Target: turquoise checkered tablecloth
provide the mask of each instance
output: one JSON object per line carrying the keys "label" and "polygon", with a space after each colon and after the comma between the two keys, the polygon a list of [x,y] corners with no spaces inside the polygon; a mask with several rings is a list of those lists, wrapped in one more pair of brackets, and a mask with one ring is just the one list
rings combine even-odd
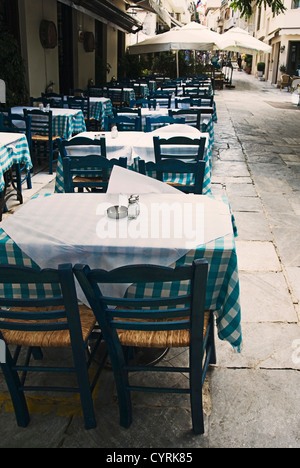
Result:
{"label": "turquoise checkered tablecloth", "polygon": [[[71,138],[73,134],[82,132],[86,130],[85,119],[82,111],[78,109],[51,108],[53,119],[53,135],[58,136],[62,138],[67,139]],[[23,115],[23,109],[35,110],[38,108],[22,106],[17,107],[13,107],[11,110],[12,113]]]}
{"label": "turquoise checkered tablecloth", "polygon": [[101,124],[101,128],[104,128],[104,117],[106,116],[113,117],[112,104],[111,100],[108,98],[103,98],[91,97],[90,100],[90,117],[95,119],[99,121]]}
{"label": "turquoise checkered tablecloth", "polygon": [[[235,231],[235,225],[233,225],[234,229],[232,233],[208,242],[204,245],[199,245],[195,250],[191,250],[174,263],[177,265],[182,264],[190,264],[194,259],[201,258],[205,258],[208,262],[209,270],[206,297],[206,308],[215,311],[216,322],[219,338],[228,341],[236,350],[240,351],[242,341],[241,320],[241,312],[239,294],[239,280],[237,259],[234,236]],[[38,268],[37,264],[28,257],[4,231],[0,228],[0,260],[2,264],[10,264],[28,266]],[[127,295],[136,297],[144,293],[151,297],[160,294],[168,295],[172,294],[171,289],[165,290],[153,290],[152,285],[146,284],[138,288],[134,285],[128,288]],[[37,290],[26,290],[26,293],[35,297],[47,294],[52,295],[53,291]],[[0,285],[0,294],[18,294],[18,289],[13,291],[8,287],[4,292],[3,285]],[[180,283],[180,290],[186,288],[185,283]],[[223,197],[223,201],[227,203],[229,202]]]}
{"label": "turquoise checkered tablecloth", "polygon": [[14,165],[12,164],[20,163],[25,164],[26,170],[30,170],[32,168],[32,164],[27,140],[26,136],[22,134],[16,133],[8,133],[0,132],[0,191],[3,191],[5,187],[4,174],[7,171]]}

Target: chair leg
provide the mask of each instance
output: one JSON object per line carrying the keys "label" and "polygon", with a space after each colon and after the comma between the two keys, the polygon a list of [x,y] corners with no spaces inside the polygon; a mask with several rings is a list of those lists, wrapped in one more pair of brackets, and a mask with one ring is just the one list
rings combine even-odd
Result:
{"label": "chair leg", "polygon": [[209,342],[211,347],[209,364],[216,364],[216,355],[215,342],[214,321],[213,314],[211,311],[210,322],[210,327],[208,341]]}
{"label": "chair leg", "polygon": [[109,342],[107,339],[106,343],[109,355],[114,376],[115,383],[118,397],[120,424],[122,427],[127,428],[131,425],[132,421],[132,410],[131,399],[128,380],[128,374],[124,367],[125,365],[125,361],[122,348],[118,348],[119,354],[117,357],[113,346],[111,347]]}
{"label": "chair leg", "polygon": [[30,170],[29,170],[26,177],[27,185],[27,189],[32,189],[31,174]]}
{"label": "chair leg", "polygon": [[191,413],[193,430],[195,434],[203,434],[204,432],[203,402],[203,395],[202,391],[203,387],[203,352],[202,354],[203,343],[201,339],[199,342],[193,343],[190,347],[190,395]]}
{"label": "chair leg", "polygon": [[191,411],[193,430],[195,434],[203,434],[204,432],[203,404],[202,389],[202,372],[203,371],[199,372],[199,364],[197,365],[198,369],[193,371],[191,368],[190,379],[190,387],[191,393],[190,395]]}
{"label": "chair leg", "polygon": [[14,408],[16,418],[18,426],[23,427],[27,427],[29,423],[30,419],[27,405],[25,397],[23,391],[19,390],[21,385],[17,371],[12,370],[13,362],[12,358],[9,351],[7,349],[6,363],[0,364],[8,387]]}

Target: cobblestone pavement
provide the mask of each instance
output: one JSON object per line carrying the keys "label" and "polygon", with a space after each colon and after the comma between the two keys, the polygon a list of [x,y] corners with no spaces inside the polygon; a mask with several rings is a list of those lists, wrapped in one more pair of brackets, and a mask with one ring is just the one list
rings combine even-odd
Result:
{"label": "cobblestone pavement", "polygon": [[[236,221],[239,234],[236,242],[239,268],[242,312],[243,347],[241,354],[234,352],[228,344],[217,339],[217,364],[208,374],[204,392],[205,433],[202,437],[192,434],[188,399],[184,396],[155,396],[140,394],[134,395],[133,425],[127,431],[119,426],[117,402],[111,373],[107,368],[101,377],[95,400],[98,422],[96,429],[85,432],[82,419],[77,415],[78,401],[71,397],[60,400],[51,397],[30,399],[31,423],[26,429],[17,428],[4,383],[0,376],[0,422],[1,432],[0,447],[93,447],[118,449],[123,448],[164,448],[176,450],[192,448],[259,447],[265,448],[300,447],[300,330],[299,325],[300,269],[300,108],[291,104],[291,94],[249,75],[234,70],[232,87],[216,91],[216,99],[218,121],[215,125],[215,144],[213,152],[213,193],[225,192],[228,196]],[[53,190],[53,183],[45,173],[35,176],[34,190]],[[165,359],[171,365],[174,360],[184,362],[187,358],[187,352],[177,351],[168,354]]]}

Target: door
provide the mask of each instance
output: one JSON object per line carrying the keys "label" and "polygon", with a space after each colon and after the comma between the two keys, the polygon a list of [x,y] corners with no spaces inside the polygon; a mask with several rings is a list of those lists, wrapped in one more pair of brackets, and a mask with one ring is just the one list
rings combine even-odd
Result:
{"label": "door", "polygon": [[63,94],[69,94],[70,89],[74,88],[73,83],[74,83],[73,74],[73,44],[72,11],[71,7],[68,6],[59,2],[57,3],[58,21],[58,43],[59,65],[59,92]]}

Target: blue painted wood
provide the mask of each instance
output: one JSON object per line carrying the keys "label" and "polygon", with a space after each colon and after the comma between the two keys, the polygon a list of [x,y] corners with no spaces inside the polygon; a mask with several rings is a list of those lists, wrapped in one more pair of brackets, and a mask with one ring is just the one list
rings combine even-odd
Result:
{"label": "blue painted wood", "polygon": [[110,131],[112,126],[116,124],[118,131],[141,131],[141,117],[131,117],[120,114],[116,117],[111,117],[105,116],[104,119],[104,130],[106,131]]}
{"label": "blue painted wood", "polygon": [[[118,268],[112,271],[96,270],[91,270],[88,266],[76,265],[73,270],[94,312],[103,334],[109,353],[117,389],[120,415],[120,424],[125,427],[129,427],[132,421],[131,391],[189,393],[191,397],[191,405],[193,428],[194,432],[200,434],[204,432],[202,404],[202,387],[205,377],[205,373],[209,363],[215,362],[213,327],[213,317],[211,313],[205,339],[203,338],[204,322],[204,312],[208,266],[206,260],[200,259],[189,265],[172,268],[149,265],[135,265]],[[126,351],[120,342],[117,330],[126,329],[143,331],[178,330],[183,328],[190,330],[190,362],[188,367],[129,366],[126,357]],[[184,389],[169,387],[130,386],[129,381],[129,371],[189,372],[190,376],[190,386]],[[159,294],[155,297],[124,298],[106,297],[101,290],[101,284],[128,284],[153,283],[161,291],[161,283],[170,283],[175,286],[171,297],[163,297]],[[176,285],[178,281],[186,281],[190,284],[187,292],[181,296]],[[183,321],[178,320],[179,317],[186,317]],[[204,364],[201,363],[205,354]]]}
{"label": "blue painted wood", "polygon": [[[93,406],[92,393],[101,369],[96,374],[92,382],[89,381],[88,369],[91,362],[86,360],[86,352],[87,342],[83,341],[76,291],[72,266],[68,264],[59,266],[57,270],[53,269],[40,270],[33,268],[14,266],[10,265],[0,266],[0,282],[8,286],[22,284],[59,286],[57,295],[53,297],[32,299],[26,295],[16,298],[0,297],[0,318],[1,322],[0,337],[5,341],[5,330],[18,330],[22,332],[33,332],[31,336],[32,345],[28,350],[24,365],[19,363],[21,346],[17,346],[15,354],[11,354],[9,343],[6,343],[6,363],[0,363],[12,400],[18,425],[26,427],[29,422],[29,414],[25,399],[24,392],[33,390],[42,391],[59,391],[76,392],[80,394],[86,430],[97,426]],[[40,359],[42,355],[39,348],[34,343],[34,332],[64,330],[69,332],[74,361],[74,367],[62,367],[58,364],[52,367],[35,366],[30,363],[31,357]],[[75,373],[77,377],[78,387],[38,386],[26,386],[26,376],[29,371],[34,372],[52,372],[52,377],[49,382],[53,382],[53,372],[70,372]],[[14,306],[22,309],[18,311],[13,311]],[[99,333],[98,344],[103,337]],[[56,346],[51,341],[48,346]],[[44,310],[51,307],[52,310]]]}
{"label": "blue painted wood", "polygon": [[185,119],[183,118],[174,119],[173,117],[167,116],[160,116],[156,117],[146,117],[146,123],[145,130],[146,132],[150,132],[158,128],[171,124],[185,124]]}
{"label": "blue painted wood", "polygon": [[106,192],[109,180],[110,172],[114,165],[118,165],[126,169],[127,165],[127,158],[112,159],[110,160],[102,156],[96,155],[85,155],[83,156],[70,156],[62,158],[63,166],[63,172],[65,193],[74,193],[74,188],[82,189],[86,188],[87,189],[97,190],[102,192]]}
{"label": "blue painted wood", "polygon": [[186,124],[188,124],[198,129],[199,130],[201,130],[201,109],[193,109],[189,108],[191,109],[169,109],[168,114],[169,112],[169,116],[176,118],[181,116],[185,118]]}

